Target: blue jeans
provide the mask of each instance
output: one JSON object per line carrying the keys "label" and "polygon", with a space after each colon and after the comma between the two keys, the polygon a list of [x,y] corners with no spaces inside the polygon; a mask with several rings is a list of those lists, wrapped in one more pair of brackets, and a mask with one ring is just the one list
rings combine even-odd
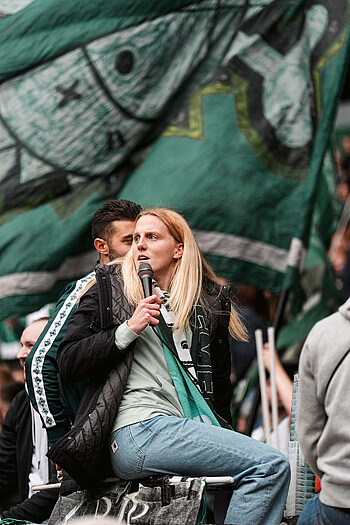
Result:
{"label": "blue jeans", "polygon": [[116,475],[124,479],[134,479],[157,474],[183,475],[203,477],[231,475],[235,480],[233,493],[225,519],[225,524],[244,525],[279,525],[281,520],[289,485],[290,472],[288,459],[281,453],[270,447],[251,438],[233,431],[191,420],[170,416],[158,416],[151,419],[121,428],[111,435],[111,451],[112,465]]}
{"label": "blue jeans", "polygon": [[[345,514],[342,510],[335,507],[331,507],[322,503],[319,498],[319,494],[308,501],[304,507],[297,523],[299,525],[350,525],[350,514]],[[344,503],[349,505],[349,501]]]}

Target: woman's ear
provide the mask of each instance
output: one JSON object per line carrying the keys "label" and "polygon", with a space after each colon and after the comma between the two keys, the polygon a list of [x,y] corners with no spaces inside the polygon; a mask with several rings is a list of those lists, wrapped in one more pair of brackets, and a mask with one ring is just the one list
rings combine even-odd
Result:
{"label": "woman's ear", "polygon": [[184,247],[183,243],[179,243],[177,247],[175,249],[173,257],[175,259],[180,259],[182,257],[183,253],[183,247]]}

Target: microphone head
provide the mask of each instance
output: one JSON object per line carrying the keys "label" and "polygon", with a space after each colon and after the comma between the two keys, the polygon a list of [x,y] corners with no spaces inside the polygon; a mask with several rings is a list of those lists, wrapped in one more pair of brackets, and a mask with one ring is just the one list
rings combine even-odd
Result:
{"label": "microphone head", "polygon": [[138,269],[138,275],[140,278],[141,279],[145,277],[153,278],[153,270],[150,264],[146,262],[141,262]]}

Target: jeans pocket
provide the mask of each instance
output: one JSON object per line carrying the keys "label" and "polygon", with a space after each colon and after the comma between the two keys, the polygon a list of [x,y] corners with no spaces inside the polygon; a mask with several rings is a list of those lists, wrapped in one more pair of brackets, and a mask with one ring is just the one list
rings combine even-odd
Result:
{"label": "jeans pocket", "polygon": [[[126,426],[113,433],[110,440],[110,452],[113,470],[116,475],[124,479],[132,479],[142,477],[142,468],[145,456],[145,454],[136,443],[131,430],[131,426]],[[132,425],[134,428],[137,424]]]}
{"label": "jeans pocket", "polygon": [[342,525],[346,523],[350,523],[350,515],[342,511],[342,509],[337,507],[333,507],[323,504],[322,503],[322,508],[323,514],[326,519],[325,523],[336,524]]}

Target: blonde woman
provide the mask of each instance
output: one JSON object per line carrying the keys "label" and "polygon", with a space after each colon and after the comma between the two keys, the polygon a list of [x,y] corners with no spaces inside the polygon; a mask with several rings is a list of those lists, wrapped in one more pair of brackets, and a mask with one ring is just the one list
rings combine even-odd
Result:
{"label": "blonde woman", "polygon": [[[99,267],[98,282],[109,282],[113,313],[110,326],[101,327],[105,302],[101,289],[95,286],[82,298],[80,306],[73,317],[59,350],[58,363],[64,380],[78,380],[90,377],[90,390],[83,399],[75,427],[54,460],[63,467],[82,484],[101,463],[101,447],[104,443],[107,429],[109,435],[109,452],[114,473],[122,479],[134,479],[162,473],[175,475],[210,476],[231,475],[236,480],[225,523],[274,525],[280,523],[289,483],[289,468],[287,459],[278,451],[230,429],[230,405],[231,393],[228,333],[241,340],[246,335],[232,302],[229,287],[219,285],[217,279],[202,257],[189,226],[180,214],[165,208],[154,208],[141,212],[137,220],[131,249],[120,265]],[[154,271],[153,294],[145,299],[138,273],[139,265],[147,261]],[[82,458],[81,464],[77,465],[77,457]]]}

